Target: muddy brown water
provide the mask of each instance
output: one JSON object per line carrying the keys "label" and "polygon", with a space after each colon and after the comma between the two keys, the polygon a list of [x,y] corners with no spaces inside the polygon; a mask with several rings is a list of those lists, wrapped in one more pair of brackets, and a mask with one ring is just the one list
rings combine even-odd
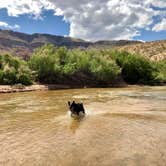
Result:
{"label": "muddy brown water", "polygon": [[[157,166],[166,166],[166,87],[129,87],[131,88],[85,89],[47,91],[9,94],[0,94],[0,165],[11,166],[15,165],[50,166],[112,166]],[[69,100],[83,101],[87,113],[85,117],[75,118],[71,117],[66,103]]]}

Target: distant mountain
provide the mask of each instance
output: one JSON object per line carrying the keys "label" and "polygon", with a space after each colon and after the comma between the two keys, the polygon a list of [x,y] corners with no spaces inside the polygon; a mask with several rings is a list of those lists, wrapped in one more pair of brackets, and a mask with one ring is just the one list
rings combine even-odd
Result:
{"label": "distant mountain", "polygon": [[98,48],[120,46],[130,45],[140,43],[142,42],[136,41],[121,40],[117,41],[104,41],[90,42],[79,39],[68,37],[58,36],[47,34],[37,34],[39,33],[31,34],[33,35],[7,30],[0,30],[0,53],[4,53],[9,52],[13,54],[14,55],[22,57],[25,59],[28,59],[31,54],[33,53],[34,49],[35,49],[45,44],[49,44],[50,43],[58,47],[62,46],[66,46],[68,48],[85,48],[94,47]]}

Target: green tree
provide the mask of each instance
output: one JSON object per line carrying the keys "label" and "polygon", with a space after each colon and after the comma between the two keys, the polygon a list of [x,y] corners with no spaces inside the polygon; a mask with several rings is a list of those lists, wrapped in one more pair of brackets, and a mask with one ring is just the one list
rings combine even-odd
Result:
{"label": "green tree", "polygon": [[[33,80],[32,82],[31,72],[26,62],[16,57],[7,54],[5,55],[1,55],[0,58],[0,84],[9,84],[11,85],[19,83],[23,84],[28,85],[32,84]],[[23,78],[24,76],[24,80]]]}

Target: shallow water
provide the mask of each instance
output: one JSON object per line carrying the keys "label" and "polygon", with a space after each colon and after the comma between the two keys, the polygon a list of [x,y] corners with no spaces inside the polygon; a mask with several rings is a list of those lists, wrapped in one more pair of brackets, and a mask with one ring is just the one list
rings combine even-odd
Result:
{"label": "shallow water", "polygon": [[[131,88],[103,89],[79,89],[35,92],[8,94],[0,94],[0,165],[19,165],[48,166],[52,165],[61,166],[108,166],[115,165],[119,166],[123,165],[140,166],[166,166],[166,87],[129,87]],[[75,118],[71,117],[66,104],[67,100],[83,101],[87,113],[85,117]]]}

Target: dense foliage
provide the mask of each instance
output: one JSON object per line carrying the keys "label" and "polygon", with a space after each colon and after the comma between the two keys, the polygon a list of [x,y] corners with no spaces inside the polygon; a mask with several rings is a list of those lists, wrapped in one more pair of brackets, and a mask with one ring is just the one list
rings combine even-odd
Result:
{"label": "dense foliage", "polygon": [[122,70],[121,74],[123,78],[127,83],[134,84],[153,84],[155,83],[155,79],[157,72],[157,71],[152,62],[144,57],[137,55],[133,55],[126,52],[114,52],[113,54],[112,52],[112,56],[116,61],[116,63],[120,66]]}
{"label": "dense foliage", "polygon": [[95,49],[91,49],[83,50],[79,49],[67,50],[65,47],[57,48],[51,45],[45,45],[35,51],[33,55],[29,61],[24,61],[15,57],[8,55],[0,55],[0,84],[14,84],[21,83],[25,85],[29,85],[35,81],[38,82],[52,84],[62,84],[85,85],[106,85],[112,83],[118,77],[122,77],[127,83],[132,84],[151,84],[166,83],[166,61],[158,62],[153,62],[146,58],[142,56],[130,54],[126,52],[122,52],[114,51],[107,49],[99,50]]}
{"label": "dense foliage", "polygon": [[166,83],[166,60],[164,60],[157,63],[154,63],[155,69],[156,67],[157,73],[155,78],[155,82],[164,83]]}
{"label": "dense foliage", "polygon": [[35,52],[34,54],[31,58],[29,62],[29,65],[32,70],[37,72],[38,77],[38,81],[46,83],[63,83],[78,84],[90,84],[107,83],[111,81],[119,74],[120,74],[120,67],[114,62],[116,61],[107,60],[107,59],[96,54],[92,51],[69,50],[63,47],[59,48],[56,48],[51,45],[48,45],[43,47]]}
{"label": "dense foliage", "polygon": [[132,84],[142,84],[155,85],[163,83],[166,83],[166,60],[157,62],[153,61],[151,61],[143,56],[130,54],[126,52],[114,52],[112,55],[112,56],[116,61],[116,63],[120,66],[122,70],[121,74],[123,78],[127,83]]}
{"label": "dense foliage", "polygon": [[25,85],[28,85],[32,84],[31,70],[29,68],[26,62],[18,58],[14,57],[10,55],[1,55],[0,58],[0,84],[14,84],[21,83]]}

